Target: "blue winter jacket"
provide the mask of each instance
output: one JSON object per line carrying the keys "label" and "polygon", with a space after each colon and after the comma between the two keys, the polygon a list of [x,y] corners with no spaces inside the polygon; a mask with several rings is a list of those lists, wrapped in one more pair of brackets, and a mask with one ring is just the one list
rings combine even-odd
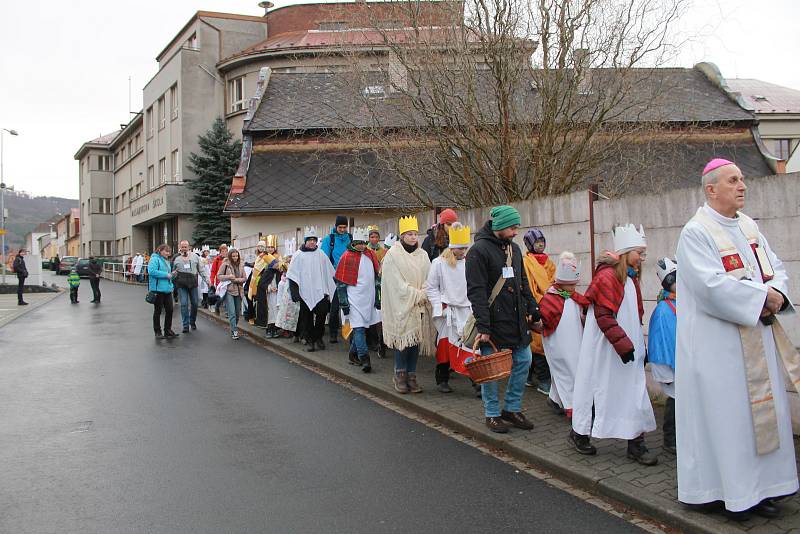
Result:
{"label": "blue winter jacket", "polygon": [[[335,270],[338,266],[338,264],[347,247],[351,241],[351,237],[349,233],[337,234],[334,226],[329,234],[322,241],[319,248],[331,259]],[[333,250],[331,252],[331,238],[335,239],[334,240]]]}
{"label": "blue winter jacket", "polygon": [[171,278],[171,274],[170,263],[157,252],[152,253],[148,266],[149,290],[161,293],[172,293],[174,288]]}

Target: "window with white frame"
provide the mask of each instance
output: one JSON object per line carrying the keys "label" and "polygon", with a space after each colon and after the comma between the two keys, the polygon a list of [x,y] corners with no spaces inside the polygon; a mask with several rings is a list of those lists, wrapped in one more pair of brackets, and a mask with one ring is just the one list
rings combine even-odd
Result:
{"label": "window with white frame", "polygon": [[99,247],[99,252],[101,256],[108,256],[112,255],[112,246],[113,242],[109,240],[107,241],[98,241]]}
{"label": "window with white frame", "polygon": [[97,170],[103,171],[107,171],[111,170],[111,156],[106,155],[98,156],[97,166]]}
{"label": "window with white frame", "polygon": [[158,99],[159,121],[159,129],[165,128],[166,124],[166,110],[165,97],[163,96]]}
{"label": "window with white frame", "polygon": [[[156,187],[154,167],[152,165],[148,167],[147,175],[148,173],[148,186],[150,190],[155,189]],[[138,190],[137,193],[138,195]]]}
{"label": "window with white frame", "polygon": [[242,76],[228,81],[229,107],[229,112],[232,113],[243,110],[245,106],[244,103],[244,77]]}
{"label": "window with white frame", "polygon": [[170,88],[171,115],[171,119],[176,119],[178,115],[178,107],[179,101],[178,96],[177,83]]}
{"label": "window with white frame", "polygon": [[166,157],[159,160],[159,184],[165,184],[167,179]]}
{"label": "window with white frame", "polygon": [[141,136],[140,134],[136,134],[134,142],[134,150],[137,151],[141,148]]}
{"label": "window with white frame", "polygon": [[142,194],[142,184],[140,183],[136,185],[136,196],[137,198],[141,196]]}
{"label": "window with white frame", "polygon": [[[102,214],[110,214],[112,207],[112,198],[95,198],[95,204],[96,212],[93,213]],[[91,200],[89,198],[89,203]]]}
{"label": "window with white frame", "polygon": [[153,108],[152,106],[147,109],[146,114],[146,121],[145,119],[146,124],[147,138],[152,137],[154,133],[153,118]]}
{"label": "window with white frame", "polygon": [[178,149],[172,151],[171,156],[171,166],[172,172],[173,182],[178,183],[182,182],[181,174],[179,153]]}

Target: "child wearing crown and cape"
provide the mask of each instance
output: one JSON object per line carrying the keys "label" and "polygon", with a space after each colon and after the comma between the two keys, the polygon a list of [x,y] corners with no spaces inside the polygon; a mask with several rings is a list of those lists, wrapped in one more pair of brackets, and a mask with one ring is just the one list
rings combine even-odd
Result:
{"label": "child wearing crown and cape", "polygon": [[650,453],[644,443],[644,433],[655,430],[656,422],[646,386],[645,371],[645,345],[642,327],[643,307],[639,279],[642,264],[646,255],[646,243],[643,229],[629,225],[613,228],[614,252],[605,252],[600,259],[593,279],[585,294],[590,304],[582,340],[576,375],[574,395],[571,440],[577,451],[582,454],[596,454],[596,449],[589,443],[589,436],[628,440],[627,457],[643,465],[656,465],[658,457]]}

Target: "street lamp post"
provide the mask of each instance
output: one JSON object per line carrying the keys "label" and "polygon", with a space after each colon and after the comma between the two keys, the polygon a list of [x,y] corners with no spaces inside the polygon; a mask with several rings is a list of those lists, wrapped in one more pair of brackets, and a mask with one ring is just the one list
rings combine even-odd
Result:
{"label": "street lamp post", "polygon": [[2,284],[6,284],[6,265],[7,261],[5,239],[5,216],[4,197],[6,186],[3,173],[3,133],[7,132],[11,135],[15,136],[19,135],[17,131],[13,129],[0,128],[0,240],[0,252],[3,258],[2,265]]}

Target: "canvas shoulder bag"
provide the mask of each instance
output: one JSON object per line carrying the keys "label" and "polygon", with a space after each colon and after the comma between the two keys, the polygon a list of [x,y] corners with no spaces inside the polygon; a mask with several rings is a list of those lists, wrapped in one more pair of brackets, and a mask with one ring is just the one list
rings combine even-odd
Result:
{"label": "canvas shoulder bag", "polygon": [[[461,343],[465,346],[470,347],[474,346],[476,338],[478,334],[474,314],[470,313],[469,317],[465,323],[461,337]],[[494,301],[499,294],[505,284],[505,279],[502,273],[493,288],[488,300],[488,306],[490,309]],[[510,244],[506,256],[506,267],[511,267],[512,263],[512,248]]]}

